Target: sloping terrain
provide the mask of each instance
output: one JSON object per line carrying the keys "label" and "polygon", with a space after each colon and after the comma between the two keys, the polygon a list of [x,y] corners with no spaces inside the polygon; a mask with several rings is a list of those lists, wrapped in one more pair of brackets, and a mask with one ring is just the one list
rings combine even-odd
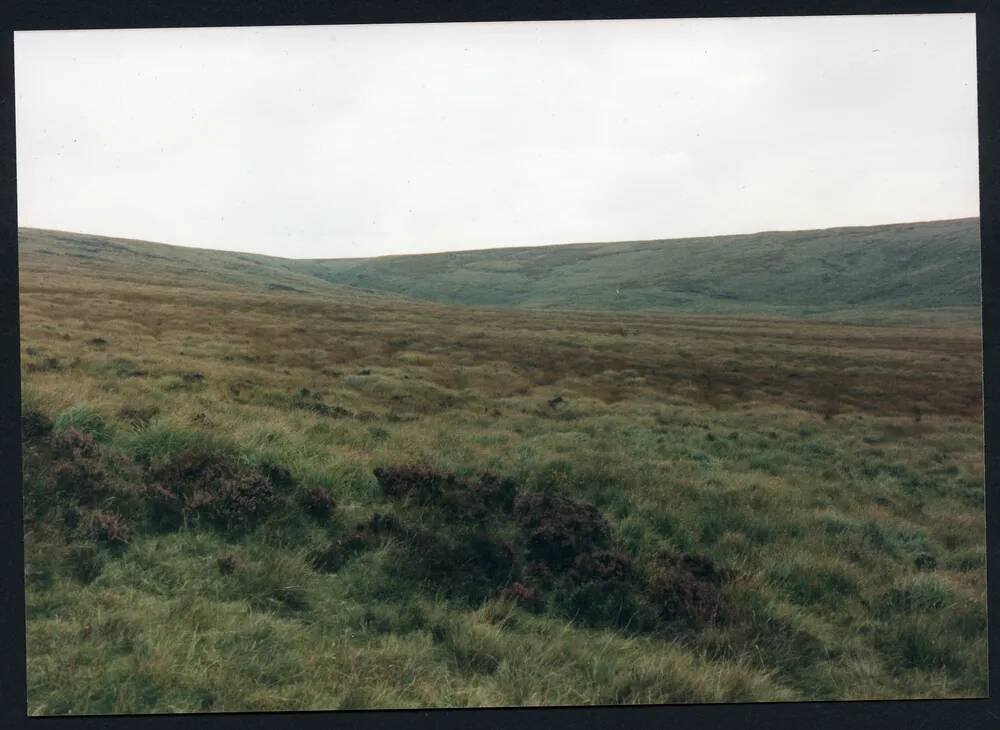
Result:
{"label": "sloping terrain", "polygon": [[[19,232],[19,266],[36,274],[77,272],[82,276],[95,276],[106,282],[124,282],[147,281],[164,286],[182,286],[186,288],[235,289],[245,292],[300,292],[320,293],[338,289],[343,296],[348,290],[298,270],[294,260],[266,256],[188,247],[43,229],[21,228]],[[363,293],[355,291],[354,295],[364,297]]]}
{"label": "sloping terrain", "polygon": [[497,307],[564,308],[603,310],[665,310],[695,313],[834,317],[844,319],[892,317],[889,313],[937,308],[978,308],[980,303],[979,224],[978,218],[936,222],[659,241],[581,244],[315,262],[304,268],[330,281],[448,303]]}
{"label": "sloping terrain", "polygon": [[482,307],[630,311],[665,311],[738,316],[788,316],[840,321],[896,323],[978,322],[980,301],[979,219],[662,241],[583,244],[339,260],[301,260],[191,248],[54,231],[21,229],[21,255],[35,270],[43,270],[59,257],[68,257],[73,266],[111,276],[153,269],[164,284],[201,276],[213,286],[235,285],[263,292],[337,292],[363,297],[367,291],[438,302]]}

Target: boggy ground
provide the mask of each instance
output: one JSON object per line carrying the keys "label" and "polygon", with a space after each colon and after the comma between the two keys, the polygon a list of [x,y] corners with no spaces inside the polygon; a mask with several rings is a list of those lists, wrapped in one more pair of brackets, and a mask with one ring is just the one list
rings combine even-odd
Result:
{"label": "boggy ground", "polygon": [[981,347],[978,330],[834,325],[783,320],[462,309],[359,294],[349,291],[248,293],[243,284],[157,278],[157,272],[28,261],[22,270],[29,703],[31,713],[105,713],[975,696],[986,693]]}

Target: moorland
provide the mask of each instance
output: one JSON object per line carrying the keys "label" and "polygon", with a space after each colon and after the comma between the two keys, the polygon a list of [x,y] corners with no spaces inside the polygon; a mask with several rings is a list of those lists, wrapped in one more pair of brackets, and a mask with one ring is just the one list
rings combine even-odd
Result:
{"label": "moorland", "polygon": [[984,696],[986,689],[985,546],[978,220],[688,241],[560,246],[374,259],[303,261],[23,228],[19,245],[29,713],[54,714],[752,701]]}

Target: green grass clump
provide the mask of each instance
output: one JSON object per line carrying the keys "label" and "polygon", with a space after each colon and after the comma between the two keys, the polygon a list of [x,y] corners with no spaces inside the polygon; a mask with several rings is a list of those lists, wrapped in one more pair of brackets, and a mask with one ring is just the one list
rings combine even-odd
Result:
{"label": "green grass clump", "polygon": [[65,409],[56,416],[53,421],[54,428],[58,431],[65,431],[74,429],[90,435],[99,441],[108,441],[112,435],[112,429],[102,415],[89,406],[83,405],[77,405]]}

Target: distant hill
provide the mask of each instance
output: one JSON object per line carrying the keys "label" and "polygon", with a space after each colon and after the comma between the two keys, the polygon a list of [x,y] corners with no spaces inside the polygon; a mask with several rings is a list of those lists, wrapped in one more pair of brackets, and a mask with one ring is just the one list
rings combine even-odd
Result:
{"label": "distant hill", "polygon": [[570,308],[601,310],[666,310],[696,313],[809,316],[831,314],[852,319],[866,314],[925,309],[980,307],[980,228],[978,218],[935,222],[656,241],[579,244],[313,262],[307,269],[328,281],[441,302],[493,307]]}
{"label": "distant hill", "polygon": [[956,318],[970,323],[978,319],[980,302],[980,232],[978,218],[920,223],[655,241],[558,245],[359,259],[301,260],[199,249],[28,228],[20,230],[20,255],[34,267],[44,267],[47,257],[71,257],[77,267],[110,275],[125,268],[165,283],[179,276],[227,286],[252,287],[265,291],[340,292],[366,297],[365,291],[444,303],[496,308],[580,309],[622,311],[654,310],[707,314],[810,317],[848,321],[939,322]]}
{"label": "distant hill", "polygon": [[44,271],[51,266],[63,272],[69,263],[81,273],[102,275],[106,277],[127,276],[141,281],[148,279],[167,284],[178,279],[209,285],[266,287],[270,284],[283,287],[314,289],[318,285],[329,287],[328,283],[318,281],[315,276],[299,274],[294,267],[295,261],[276,257],[211,250],[45,229],[19,228],[19,258],[23,269],[28,264],[36,271]]}

